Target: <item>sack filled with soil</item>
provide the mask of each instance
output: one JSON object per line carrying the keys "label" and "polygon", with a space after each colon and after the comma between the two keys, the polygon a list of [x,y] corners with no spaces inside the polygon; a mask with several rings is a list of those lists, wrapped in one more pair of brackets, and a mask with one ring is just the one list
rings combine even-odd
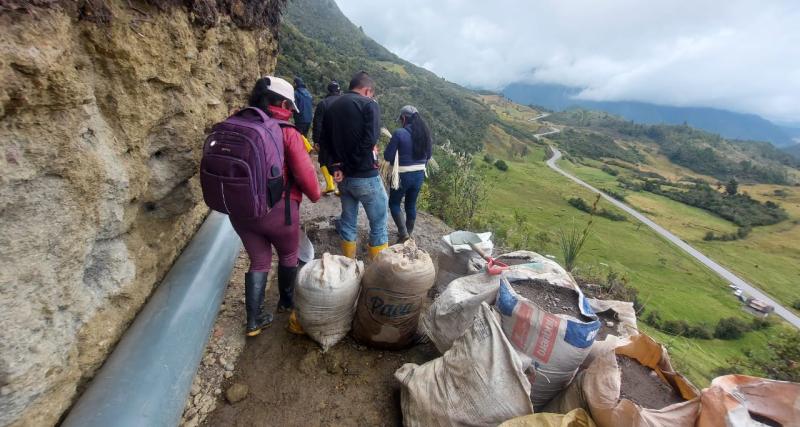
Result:
{"label": "sack filled with soil", "polygon": [[611,335],[622,337],[638,334],[638,329],[635,309],[632,302],[609,300],[604,300],[592,298],[588,298],[587,301],[594,312],[602,323],[601,327],[595,340],[602,340]]}
{"label": "sack filled with soil", "polygon": [[533,409],[529,399],[530,385],[522,371],[522,362],[505,336],[495,315],[487,304],[483,303],[464,334],[458,338],[443,356],[422,365],[404,364],[394,375],[401,384],[401,405],[404,426],[495,426],[507,420],[532,413]]}
{"label": "sack filled with soil", "polygon": [[435,269],[429,254],[417,248],[412,239],[402,244],[395,245],[385,250],[368,266],[361,283],[361,292],[359,297],[353,329],[353,337],[359,341],[378,348],[393,349],[403,348],[414,342],[418,335],[417,331],[420,312],[428,291],[433,285],[435,277]]}
{"label": "sack filled with soil", "polygon": [[629,336],[638,334],[638,328],[635,310],[631,302],[588,298],[589,305],[598,317],[601,325],[589,354],[584,361],[581,367],[586,368],[594,359],[598,355],[613,349],[618,345],[618,338],[624,338]]}
{"label": "sack filled with soil", "polygon": [[363,262],[341,256],[324,253],[322,258],[313,260],[304,266],[299,272],[295,292],[295,305],[298,321],[306,333],[326,351],[349,332],[353,319],[361,278],[364,273]]}
{"label": "sack filled with soil", "polygon": [[674,371],[665,348],[646,335],[641,334],[621,339],[617,347],[597,356],[587,369],[579,373],[570,386],[548,404],[543,410],[550,412],[565,412],[580,407],[588,410],[592,418],[599,427],[690,426],[694,425],[700,410],[699,392],[685,377]]}
{"label": "sack filled with soil", "polygon": [[600,324],[578,287],[569,288],[556,285],[543,280],[524,280],[510,281],[504,277],[500,281],[499,291],[495,304],[501,315],[501,323],[504,331],[515,349],[519,352],[531,385],[531,399],[536,409],[542,407],[568,385],[589,352]]}
{"label": "sack filled with soil", "polygon": [[[438,248],[435,287],[437,293],[443,292],[453,280],[480,272],[486,267],[486,261],[479,255],[472,250],[469,245],[454,245],[450,237],[452,235],[447,235],[442,238],[442,243]],[[477,236],[482,240],[476,246],[491,256],[493,249],[493,244],[491,240],[491,233],[481,233]]]}
{"label": "sack filled with soil", "polygon": [[577,284],[570,274],[556,262],[535,252],[521,250],[501,255],[496,259],[508,265],[513,269],[520,268],[525,268],[537,272],[537,279],[541,280],[564,287],[572,288],[577,286]]}
{"label": "sack filled with soil", "polygon": [[530,268],[526,265],[521,265],[515,268],[505,271],[502,276],[482,272],[454,280],[433,302],[431,306],[422,314],[420,321],[422,330],[431,340],[441,353],[447,351],[455,340],[470,326],[482,303],[494,304],[499,289],[501,277],[505,277],[510,281],[525,280],[535,280],[546,273],[541,270]]}
{"label": "sack filled with soil", "polygon": [[745,427],[758,425],[756,422],[769,426],[800,426],[800,384],[790,382],[773,380],[743,375],[727,375],[715,378],[711,383],[710,387],[703,390],[701,400],[702,408],[697,423],[697,427]]}

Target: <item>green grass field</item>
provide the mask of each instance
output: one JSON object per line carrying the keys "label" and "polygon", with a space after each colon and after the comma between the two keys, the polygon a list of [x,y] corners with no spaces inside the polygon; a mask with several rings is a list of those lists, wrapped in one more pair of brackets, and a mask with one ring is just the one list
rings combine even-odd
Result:
{"label": "green grass field", "polygon": [[[782,205],[790,215],[790,219],[771,226],[755,227],[747,239],[727,242],[719,241],[704,241],[703,237],[710,231],[720,234],[736,232],[738,226],[702,209],[686,205],[665,197],[646,192],[626,192],[626,202],[722,265],[752,284],[758,287],[787,306],[800,299],[800,226],[796,221],[800,220],[800,188],[772,185],[754,186],[742,186],[742,190],[763,201],[771,200]],[[585,163],[592,166],[574,164],[566,161],[559,165],[597,188],[610,188],[616,190],[616,178],[593,166],[602,164],[593,160]],[[773,195],[776,189],[782,190],[787,196],[781,197]]]}
{"label": "green grass field", "polygon": [[[637,288],[646,310],[657,310],[663,319],[682,319],[692,323],[704,322],[713,325],[721,318],[734,316],[749,319],[753,317],[742,310],[740,304],[730,292],[727,283],[690,257],[632,218],[625,222],[616,222],[596,217],[591,237],[577,263],[576,273],[591,269],[612,269],[624,273],[629,279],[631,285]],[[535,147],[527,157],[509,160],[510,169],[506,172],[497,172],[497,180],[492,183],[485,209],[478,214],[484,219],[492,217],[508,224],[513,223],[514,210],[523,212],[533,233],[545,231],[554,237],[556,230],[575,224],[582,227],[588,219],[588,215],[567,204],[569,197],[580,197],[593,201],[592,193],[548,168],[542,159],[546,156],[542,147]],[[752,332],[737,341],[701,340],[670,336],[643,325],[643,329],[669,347],[671,354],[687,376],[699,386],[706,386],[713,377],[713,369],[725,366],[728,359],[735,356],[744,356],[743,351],[763,348],[775,329],[785,327],[780,325],[763,332]],[[592,176],[586,179],[602,187],[601,182],[612,182],[602,176],[612,177],[597,169],[588,168]],[[559,262],[564,262],[554,242],[536,250],[556,256]],[[601,207],[612,209],[608,203],[601,202]]]}

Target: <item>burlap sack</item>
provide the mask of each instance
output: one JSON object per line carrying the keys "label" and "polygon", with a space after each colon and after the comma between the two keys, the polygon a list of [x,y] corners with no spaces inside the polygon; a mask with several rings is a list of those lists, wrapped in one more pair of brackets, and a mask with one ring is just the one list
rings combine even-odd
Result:
{"label": "burlap sack", "polygon": [[[604,300],[589,298],[587,300],[595,313],[601,313],[609,311],[616,313],[615,327],[616,332],[610,334],[602,340],[595,340],[588,355],[580,367],[585,369],[597,356],[615,348],[617,346],[618,338],[624,338],[639,333],[635,311],[631,302],[611,300]],[[605,322],[601,317],[600,322]]]}
{"label": "burlap sack", "polygon": [[413,342],[417,335],[419,315],[428,291],[433,285],[435,277],[435,269],[429,255],[417,247],[412,239],[403,244],[395,245],[385,250],[368,266],[361,283],[361,292],[359,296],[353,328],[353,337],[359,341],[378,348],[395,349],[406,347]]}
{"label": "burlap sack", "polygon": [[[686,379],[673,369],[666,349],[646,335],[641,334],[620,340],[619,346],[597,357],[586,370],[579,373],[569,387],[547,405],[543,411],[550,412],[565,413],[580,407],[588,410],[597,427],[643,427],[666,426],[694,426],[700,411],[699,391]],[[627,399],[620,399],[621,379],[621,372],[617,362],[617,355],[622,355],[635,359],[641,364],[653,369],[661,379],[668,384],[687,401],[667,406],[659,410],[644,408]]]}

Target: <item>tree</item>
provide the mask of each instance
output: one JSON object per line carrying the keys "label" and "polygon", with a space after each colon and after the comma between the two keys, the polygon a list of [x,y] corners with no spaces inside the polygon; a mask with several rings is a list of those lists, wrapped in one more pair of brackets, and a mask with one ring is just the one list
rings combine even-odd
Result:
{"label": "tree", "polygon": [[498,169],[502,171],[507,171],[509,167],[508,166],[506,162],[501,159],[498,159],[494,164],[494,166]]}
{"label": "tree", "polygon": [[749,330],[749,325],[739,318],[731,317],[720,319],[714,331],[714,337],[719,339],[728,340],[733,340],[741,338],[741,336]]}
{"label": "tree", "polygon": [[731,178],[725,186],[725,190],[727,194],[732,196],[737,194],[738,190],[738,183],[736,179],[735,178]]}
{"label": "tree", "polygon": [[730,366],[716,371],[715,374],[722,375],[732,373],[743,373],[758,376],[764,376],[772,379],[795,382],[800,381],[800,332],[795,330],[782,333],[777,337],[770,340],[768,344],[771,353],[765,357],[748,354],[746,358],[738,357],[729,360]]}

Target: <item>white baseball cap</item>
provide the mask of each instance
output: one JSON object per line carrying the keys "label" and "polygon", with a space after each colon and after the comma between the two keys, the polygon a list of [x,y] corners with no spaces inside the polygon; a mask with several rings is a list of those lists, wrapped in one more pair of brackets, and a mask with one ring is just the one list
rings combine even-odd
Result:
{"label": "white baseball cap", "polygon": [[267,76],[264,78],[268,79],[268,89],[273,92],[285,98],[290,102],[292,110],[296,112],[300,112],[296,105],[294,97],[294,87],[287,81],[279,77],[271,76]]}

